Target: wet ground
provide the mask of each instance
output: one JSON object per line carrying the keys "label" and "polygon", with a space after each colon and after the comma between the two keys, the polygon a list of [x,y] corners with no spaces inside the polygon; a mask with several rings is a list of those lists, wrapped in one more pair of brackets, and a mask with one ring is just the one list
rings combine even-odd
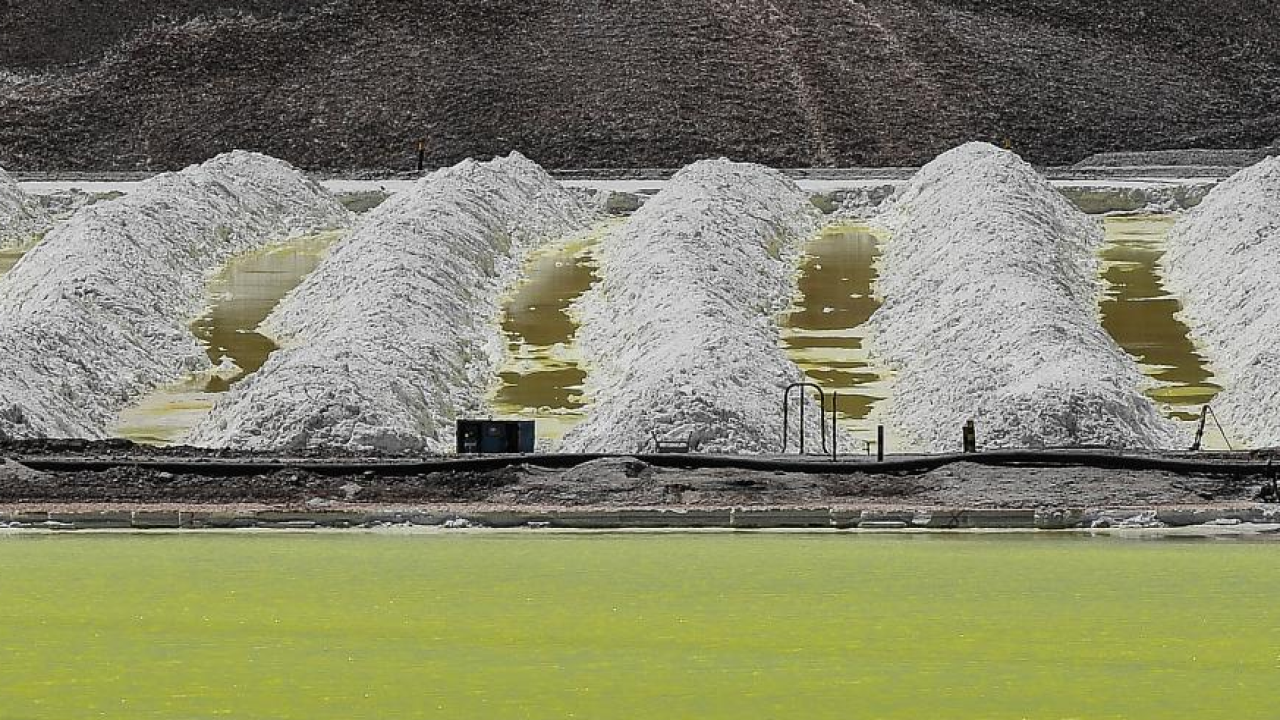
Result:
{"label": "wet ground", "polygon": [[[782,347],[808,377],[828,391],[827,410],[831,407],[831,393],[839,393],[838,410],[842,426],[862,441],[874,441],[882,405],[891,393],[892,375],[868,356],[866,322],[880,304],[874,293],[881,239],[867,226],[848,222],[827,227],[809,243],[799,275],[795,307],[779,318]],[[570,307],[597,279],[593,249],[601,238],[625,220],[618,217],[595,228],[590,235],[552,244],[530,258],[523,279],[505,305],[502,323],[512,358],[502,370],[493,402],[499,415],[537,420],[542,441],[557,439],[582,419],[587,401],[582,394],[585,374],[573,345],[577,327]],[[227,359],[236,369],[214,376],[191,377],[155,393],[124,413],[117,431],[122,437],[150,443],[174,443],[210,409],[218,394],[261,366],[276,345],[255,330],[284,295],[318,264],[336,234],[303,239],[235,259],[209,284],[211,308],[192,324],[192,331],[206,346],[215,366]],[[1160,265],[1166,235],[1177,217],[1170,214],[1107,217],[1102,273],[1108,288],[1099,308],[1104,327],[1154,381],[1148,393],[1169,417],[1192,422],[1219,391],[1210,367],[1179,318],[1180,304],[1163,286]],[[9,269],[24,253],[13,250],[0,252],[0,274]],[[1213,431],[1206,438],[1209,448],[1226,445]],[[890,426],[888,448],[902,449]],[[862,444],[844,451],[864,451]]]}
{"label": "wet ground", "polygon": [[808,245],[799,280],[795,306],[780,319],[782,348],[807,376],[827,393],[825,410],[831,411],[833,394],[838,393],[837,410],[842,426],[861,440],[874,440],[879,421],[875,410],[891,393],[891,377],[887,369],[872,361],[867,350],[867,322],[881,303],[874,293],[881,239],[870,227],[859,224],[837,224],[826,228]]}
{"label": "wet ground", "polygon": [[[99,469],[51,469],[32,460],[35,470],[17,463],[0,464],[0,506],[33,505],[56,507],[103,504],[264,504],[277,507],[323,509],[339,505],[460,503],[512,509],[544,507],[625,508],[648,507],[757,507],[786,508],[867,503],[912,508],[1081,508],[1254,503],[1270,481],[1262,470],[1237,476],[1209,467],[1184,472],[1089,465],[1083,463],[990,465],[956,459],[940,467],[910,471],[844,470],[838,473],[725,467],[659,466],[638,458],[612,457],[547,468],[529,462],[486,469],[470,468],[384,467],[377,472],[334,468],[323,472],[280,464],[234,466],[241,463],[214,451],[184,451],[182,457],[203,461],[189,466],[173,465],[167,470],[139,463],[164,459],[157,449],[119,457],[130,450],[87,443],[78,457],[116,457],[118,464]],[[55,449],[29,443],[0,448],[0,457],[38,456]],[[54,456],[74,460],[78,456],[63,449]],[[1261,458],[1231,456],[1231,460],[1261,462]]]}
{"label": "wet ground", "polygon": [[1198,420],[1202,406],[1210,403],[1220,390],[1206,359],[1192,341],[1188,327],[1178,318],[1182,304],[1165,289],[1159,260],[1164,256],[1166,236],[1177,218],[1171,215],[1110,216],[1105,220],[1106,244],[1102,251],[1102,273],[1108,287],[1100,307],[1103,325],[1120,346],[1137,359],[1143,372],[1156,382],[1147,392],[1168,417],[1189,421]]}
{"label": "wet ground", "polygon": [[114,434],[138,442],[162,444],[176,442],[208,413],[219,396],[244,377],[258,370],[277,347],[274,341],[258,333],[257,328],[284,296],[301,282],[321,261],[340,233],[326,233],[302,238],[234,258],[208,285],[210,307],[190,325],[193,333],[207,349],[209,359],[216,366],[230,359],[236,369],[214,375],[191,376],[171,386],[159,389],[122,413]]}
{"label": "wet ground", "polygon": [[25,254],[26,250],[0,250],[0,275],[7,273],[21,258]]}
{"label": "wet ground", "polygon": [[570,308],[597,280],[594,249],[602,238],[621,224],[621,219],[603,222],[587,236],[552,244],[534,253],[527,263],[524,278],[504,305],[502,327],[507,338],[510,358],[500,374],[501,384],[493,399],[494,408],[501,415],[536,421],[539,439],[556,440],[584,418],[586,400],[582,394],[586,373],[580,366],[574,341],[578,326]]}

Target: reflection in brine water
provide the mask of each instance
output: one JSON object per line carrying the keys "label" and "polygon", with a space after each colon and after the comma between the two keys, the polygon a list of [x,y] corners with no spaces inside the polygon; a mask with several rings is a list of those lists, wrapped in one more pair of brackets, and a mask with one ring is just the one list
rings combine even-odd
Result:
{"label": "reflection in brine water", "polygon": [[873,295],[881,240],[869,227],[858,224],[839,224],[825,228],[808,246],[799,281],[796,305],[781,319],[781,345],[788,355],[810,379],[823,388],[828,395],[828,411],[832,392],[839,392],[838,412],[842,425],[863,440],[875,439],[877,421],[874,411],[891,393],[891,377],[887,370],[872,361],[865,346],[867,338],[867,322],[881,302]]}
{"label": "reflection in brine water", "polygon": [[1103,326],[1121,347],[1137,359],[1143,372],[1159,382],[1147,392],[1169,417],[1184,420],[1197,420],[1201,408],[1212,401],[1221,388],[1215,384],[1206,360],[1191,340],[1188,328],[1177,316],[1182,304],[1164,288],[1159,263],[1165,252],[1166,237],[1175,221],[1174,216],[1118,216],[1105,219],[1106,243],[1101,252],[1103,261],[1101,270],[1108,287],[1100,306]]}
{"label": "reflection in brine water", "polygon": [[502,326],[508,340],[510,359],[499,375],[501,382],[492,404],[497,412],[507,417],[536,420],[539,439],[557,440],[584,418],[585,399],[582,395],[586,372],[580,367],[573,343],[578,325],[570,313],[571,305],[597,281],[594,251],[600,240],[620,224],[623,219],[613,219],[600,224],[587,236],[549,245],[535,252],[527,262],[523,279],[505,304]]}
{"label": "reflection in brine water", "polygon": [[193,333],[206,348],[210,360],[216,367],[226,359],[234,363],[238,370],[214,375],[192,376],[156,391],[122,413],[114,432],[117,436],[148,444],[170,444],[178,441],[207,414],[220,394],[226,392],[234,383],[258,370],[277,347],[273,341],[257,332],[257,328],[284,296],[299,284],[322,261],[331,245],[341,236],[341,232],[329,232],[303,237],[234,258],[208,285],[210,307],[190,325]]}

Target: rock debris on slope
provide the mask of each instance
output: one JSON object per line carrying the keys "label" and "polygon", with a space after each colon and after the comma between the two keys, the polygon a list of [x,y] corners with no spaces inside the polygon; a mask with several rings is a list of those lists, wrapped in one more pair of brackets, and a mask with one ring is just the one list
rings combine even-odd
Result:
{"label": "rock debris on slope", "polygon": [[464,413],[489,413],[486,400],[507,349],[499,324],[501,297],[516,281],[525,256],[543,241],[585,230],[594,214],[530,160],[516,154],[484,163],[469,161],[435,173],[369,212],[351,235],[338,243],[320,266],[275,309],[262,328],[282,344],[258,373],[235,385],[188,438],[193,444],[254,449],[297,449],[325,447],[384,452],[453,450],[455,417]]}
{"label": "rock debris on slope", "polygon": [[878,289],[885,302],[872,318],[874,349],[898,372],[888,419],[926,451],[950,451],[961,447],[963,423],[975,419],[981,445],[988,448],[1096,445],[1137,448],[1167,447],[1176,442],[1177,430],[1139,390],[1146,382],[1135,363],[1105,332],[1099,322],[1096,248],[1103,242],[1101,226],[1075,209],[1016,154],[973,142],[938,157],[901,188],[879,220],[894,233],[882,257]]}
{"label": "rock debris on slope", "polygon": [[212,365],[187,325],[205,305],[205,280],[232,256],[296,235],[346,225],[350,215],[322,188],[282,161],[251,153],[233,152],[185,170],[153,178],[119,201],[84,207],[53,231],[0,281],[0,438],[102,438],[120,410],[140,396],[187,373],[208,370]]}
{"label": "rock debris on slope", "polygon": [[1062,0],[615,0],[135,0],[127,1],[11,0],[0,14],[0,164],[22,170],[172,168],[207,157],[212,148],[253,147],[313,169],[411,169],[416,137],[425,137],[432,167],[520,148],[550,167],[679,167],[699,158],[726,156],[784,167],[821,165],[918,165],[966,139],[1006,142],[1037,163],[1072,162],[1101,151],[1189,147],[1257,147],[1280,135],[1280,5],[1273,0],[1206,2]]}

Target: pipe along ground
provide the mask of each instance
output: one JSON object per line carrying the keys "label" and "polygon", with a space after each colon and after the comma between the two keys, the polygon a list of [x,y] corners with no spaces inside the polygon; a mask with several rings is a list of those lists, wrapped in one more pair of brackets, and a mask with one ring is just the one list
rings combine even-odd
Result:
{"label": "pipe along ground", "polygon": [[1140,471],[1164,471],[1182,474],[1204,474],[1272,477],[1273,469],[1271,462],[1175,457],[1078,450],[1009,450],[974,453],[916,456],[878,461],[831,461],[823,459],[686,454],[532,454],[375,461],[305,460],[205,460],[150,458],[88,458],[33,456],[15,456],[10,459],[33,470],[45,472],[96,472],[125,467],[177,474],[236,477],[294,470],[333,476],[368,473],[385,476],[402,476],[446,472],[485,472],[522,464],[552,469],[565,469],[605,458],[634,458],[656,467],[684,469],[724,469],[840,475],[921,474],[960,462],[996,467],[1045,466]]}

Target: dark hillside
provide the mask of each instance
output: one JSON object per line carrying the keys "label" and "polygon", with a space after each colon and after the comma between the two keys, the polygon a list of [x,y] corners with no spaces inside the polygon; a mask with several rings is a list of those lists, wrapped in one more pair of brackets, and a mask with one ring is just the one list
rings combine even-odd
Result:
{"label": "dark hillside", "polygon": [[1169,1],[1162,0],[684,0],[5,0],[0,28],[0,166],[18,170],[171,168],[235,147],[264,151],[307,167],[337,170],[410,166],[416,137],[428,137],[431,165],[518,149],[550,167],[668,167],[715,154],[785,166],[918,164],[966,139],[1006,142],[1034,161],[1065,163],[1102,151],[1263,145],[1280,135],[1280,7],[1270,0]]}

